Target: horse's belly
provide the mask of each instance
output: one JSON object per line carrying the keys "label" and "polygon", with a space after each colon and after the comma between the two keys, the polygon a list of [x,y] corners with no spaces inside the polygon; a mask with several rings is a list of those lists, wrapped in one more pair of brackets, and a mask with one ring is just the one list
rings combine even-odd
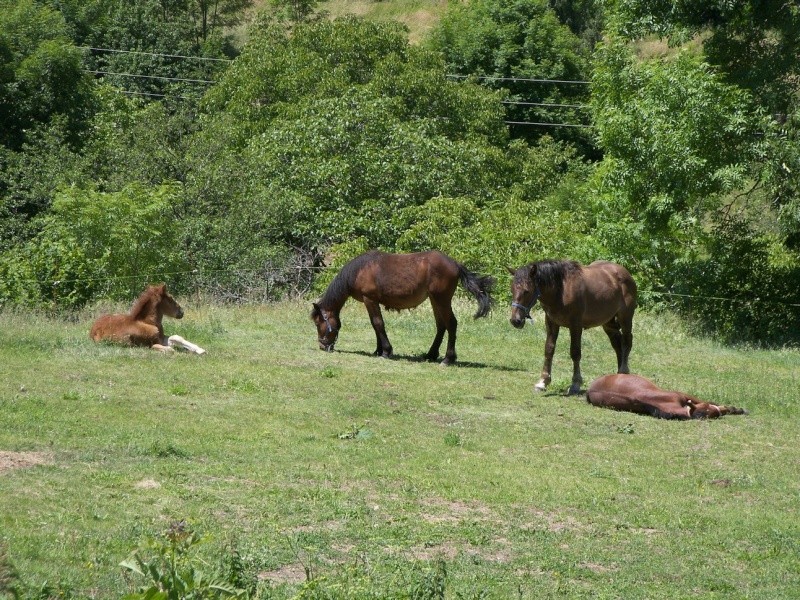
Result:
{"label": "horse's belly", "polygon": [[418,306],[426,300],[428,295],[426,290],[417,290],[410,294],[397,296],[386,296],[380,297],[377,301],[387,309],[396,310],[410,309]]}

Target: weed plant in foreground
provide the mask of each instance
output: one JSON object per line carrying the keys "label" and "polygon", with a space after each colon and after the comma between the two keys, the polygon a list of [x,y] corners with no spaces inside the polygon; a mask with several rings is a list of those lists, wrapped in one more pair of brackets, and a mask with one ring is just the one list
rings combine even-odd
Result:
{"label": "weed plant in foreground", "polygon": [[[522,331],[511,329],[502,306],[487,319],[472,321],[472,304],[457,302],[459,363],[449,368],[422,360],[434,328],[429,307],[385,315],[397,357],[389,361],[371,356],[375,339],[363,306],[350,302],[343,311],[344,327],[334,353],[319,352],[307,302],[232,308],[187,305],[184,320],[165,322],[167,334],[177,333],[208,349],[205,357],[95,344],[87,339],[92,313],[68,321],[19,312],[0,312],[0,587],[30,598],[41,592],[75,598],[108,598],[136,592],[146,581],[119,565],[182,520],[201,540],[190,554],[219,587],[254,598],[792,598],[800,587],[799,524],[795,518],[798,500],[798,380],[800,352],[732,349],[695,337],[670,315],[636,314],[631,369],[667,388],[681,389],[712,402],[746,407],[751,415],[710,421],[672,422],[591,407],[582,396],[564,396],[572,375],[567,343],[558,343],[549,392],[533,393],[542,363],[544,336],[541,313]],[[582,369],[587,382],[614,369],[615,355],[601,329],[584,334]]]}

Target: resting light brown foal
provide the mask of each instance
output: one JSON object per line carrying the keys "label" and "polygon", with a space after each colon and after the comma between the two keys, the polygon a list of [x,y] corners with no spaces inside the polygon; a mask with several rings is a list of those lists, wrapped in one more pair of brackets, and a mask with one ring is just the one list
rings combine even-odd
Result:
{"label": "resting light brown foal", "polygon": [[181,307],[167,291],[165,284],[149,286],[139,297],[128,314],[107,314],[100,317],[95,321],[89,335],[94,342],[105,341],[135,346],[145,346],[162,351],[171,351],[177,346],[197,354],[205,354],[205,350],[177,335],[165,336],[162,325],[162,319],[164,315],[179,319],[183,318],[183,311]]}
{"label": "resting light brown foal", "polygon": [[633,342],[632,329],[633,316],[637,305],[637,287],[629,272],[623,266],[607,261],[596,261],[587,266],[571,260],[543,260],[509,271],[514,277],[511,289],[513,301],[510,322],[515,328],[522,328],[537,300],[544,310],[546,331],[545,358],[540,381],[535,385],[536,390],[544,391],[551,381],[552,362],[560,327],[567,327],[570,332],[570,355],[573,362],[573,375],[568,394],[578,394],[583,381],[580,369],[582,333],[584,329],[602,326],[616,352],[618,373],[629,373],[628,361]]}
{"label": "resting light brown foal", "polygon": [[748,414],[745,409],[709,403],[682,392],[664,390],[651,381],[640,376],[625,374],[603,376],[592,382],[587,391],[587,401],[596,406],[608,408],[667,419],[690,419],[717,418],[727,414],[734,415]]}

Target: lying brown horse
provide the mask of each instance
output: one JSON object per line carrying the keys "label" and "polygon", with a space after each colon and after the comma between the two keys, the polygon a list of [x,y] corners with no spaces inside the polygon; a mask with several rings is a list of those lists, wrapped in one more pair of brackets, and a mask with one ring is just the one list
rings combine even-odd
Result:
{"label": "lying brown horse", "polygon": [[629,272],[620,265],[605,261],[597,261],[587,266],[568,260],[543,260],[509,271],[514,277],[511,288],[513,301],[510,322],[515,328],[522,328],[536,302],[540,303],[545,313],[546,338],[544,363],[540,380],[534,388],[544,391],[551,380],[552,361],[560,327],[568,327],[570,332],[570,355],[573,362],[573,374],[569,394],[579,393],[583,381],[580,369],[582,330],[601,325],[609,338],[617,356],[618,373],[629,373],[628,360],[633,341],[632,322],[637,302],[637,287]]}
{"label": "lying brown horse", "polygon": [[341,326],[340,312],[347,299],[352,298],[364,303],[377,338],[376,356],[390,357],[393,350],[386,333],[381,307],[396,310],[415,308],[429,297],[436,322],[436,335],[426,356],[428,360],[437,360],[445,331],[448,335],[447,349],[442,364],[450,364],[456,361],[455,349],[457,321],[452,309],[451,301],[459,281],[478,301],[479,307],[474,318],[487,315],[492,305],[491,290],[495,280],[491,277],[475,275],[451,258],[438,251],[432,251],[409,254],[393,254],[371,251],[357,257],[346,264],[330,284],[319,301],[313,304],[311,316],[317,328],[319,347],[327,351],[333,351]]}
{"label": "lying brown horse", "polygon": [[635,375],[617,374],[600,377],[591,383],[587,392],[587,401],[596,406],[625,411],[667,419],[690,419],[717,418],[727,414],[734,415],[748,414],[746,410],[740,408],[720,405],[704,402],[693,396],[677,391],[668,391],[660,388],[650,380]]}
{"label": "lying brown horse", "polygon": [[181,307],[167,291],[165,283],[148,287],[139,297],[128,314],[109,314],[99,317],[92,326],[90,336],[95,342],[106,341],[136,346],[146,346],[163,351],[171,351],[175,347],[181,347],[197,354],[204,354],[205,350],[177,335],[166,337],[162,325],[162,317],[166,315],[178,319],[183,318],[183,311]]}

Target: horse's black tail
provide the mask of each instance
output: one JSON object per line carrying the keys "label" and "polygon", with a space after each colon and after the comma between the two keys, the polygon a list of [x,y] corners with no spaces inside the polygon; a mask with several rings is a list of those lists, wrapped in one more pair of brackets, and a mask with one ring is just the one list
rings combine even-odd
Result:
{"label": "horse's black tail", "polygon": [[478,302],[478,309],[474,316],[475,319],[486,316],[489,313],[494,302],[491,293],[496,281],[494,277],[477,275],[467,270],[463,265],[458,264],[459,275],[461,282],[465,289],[473,295]]}

